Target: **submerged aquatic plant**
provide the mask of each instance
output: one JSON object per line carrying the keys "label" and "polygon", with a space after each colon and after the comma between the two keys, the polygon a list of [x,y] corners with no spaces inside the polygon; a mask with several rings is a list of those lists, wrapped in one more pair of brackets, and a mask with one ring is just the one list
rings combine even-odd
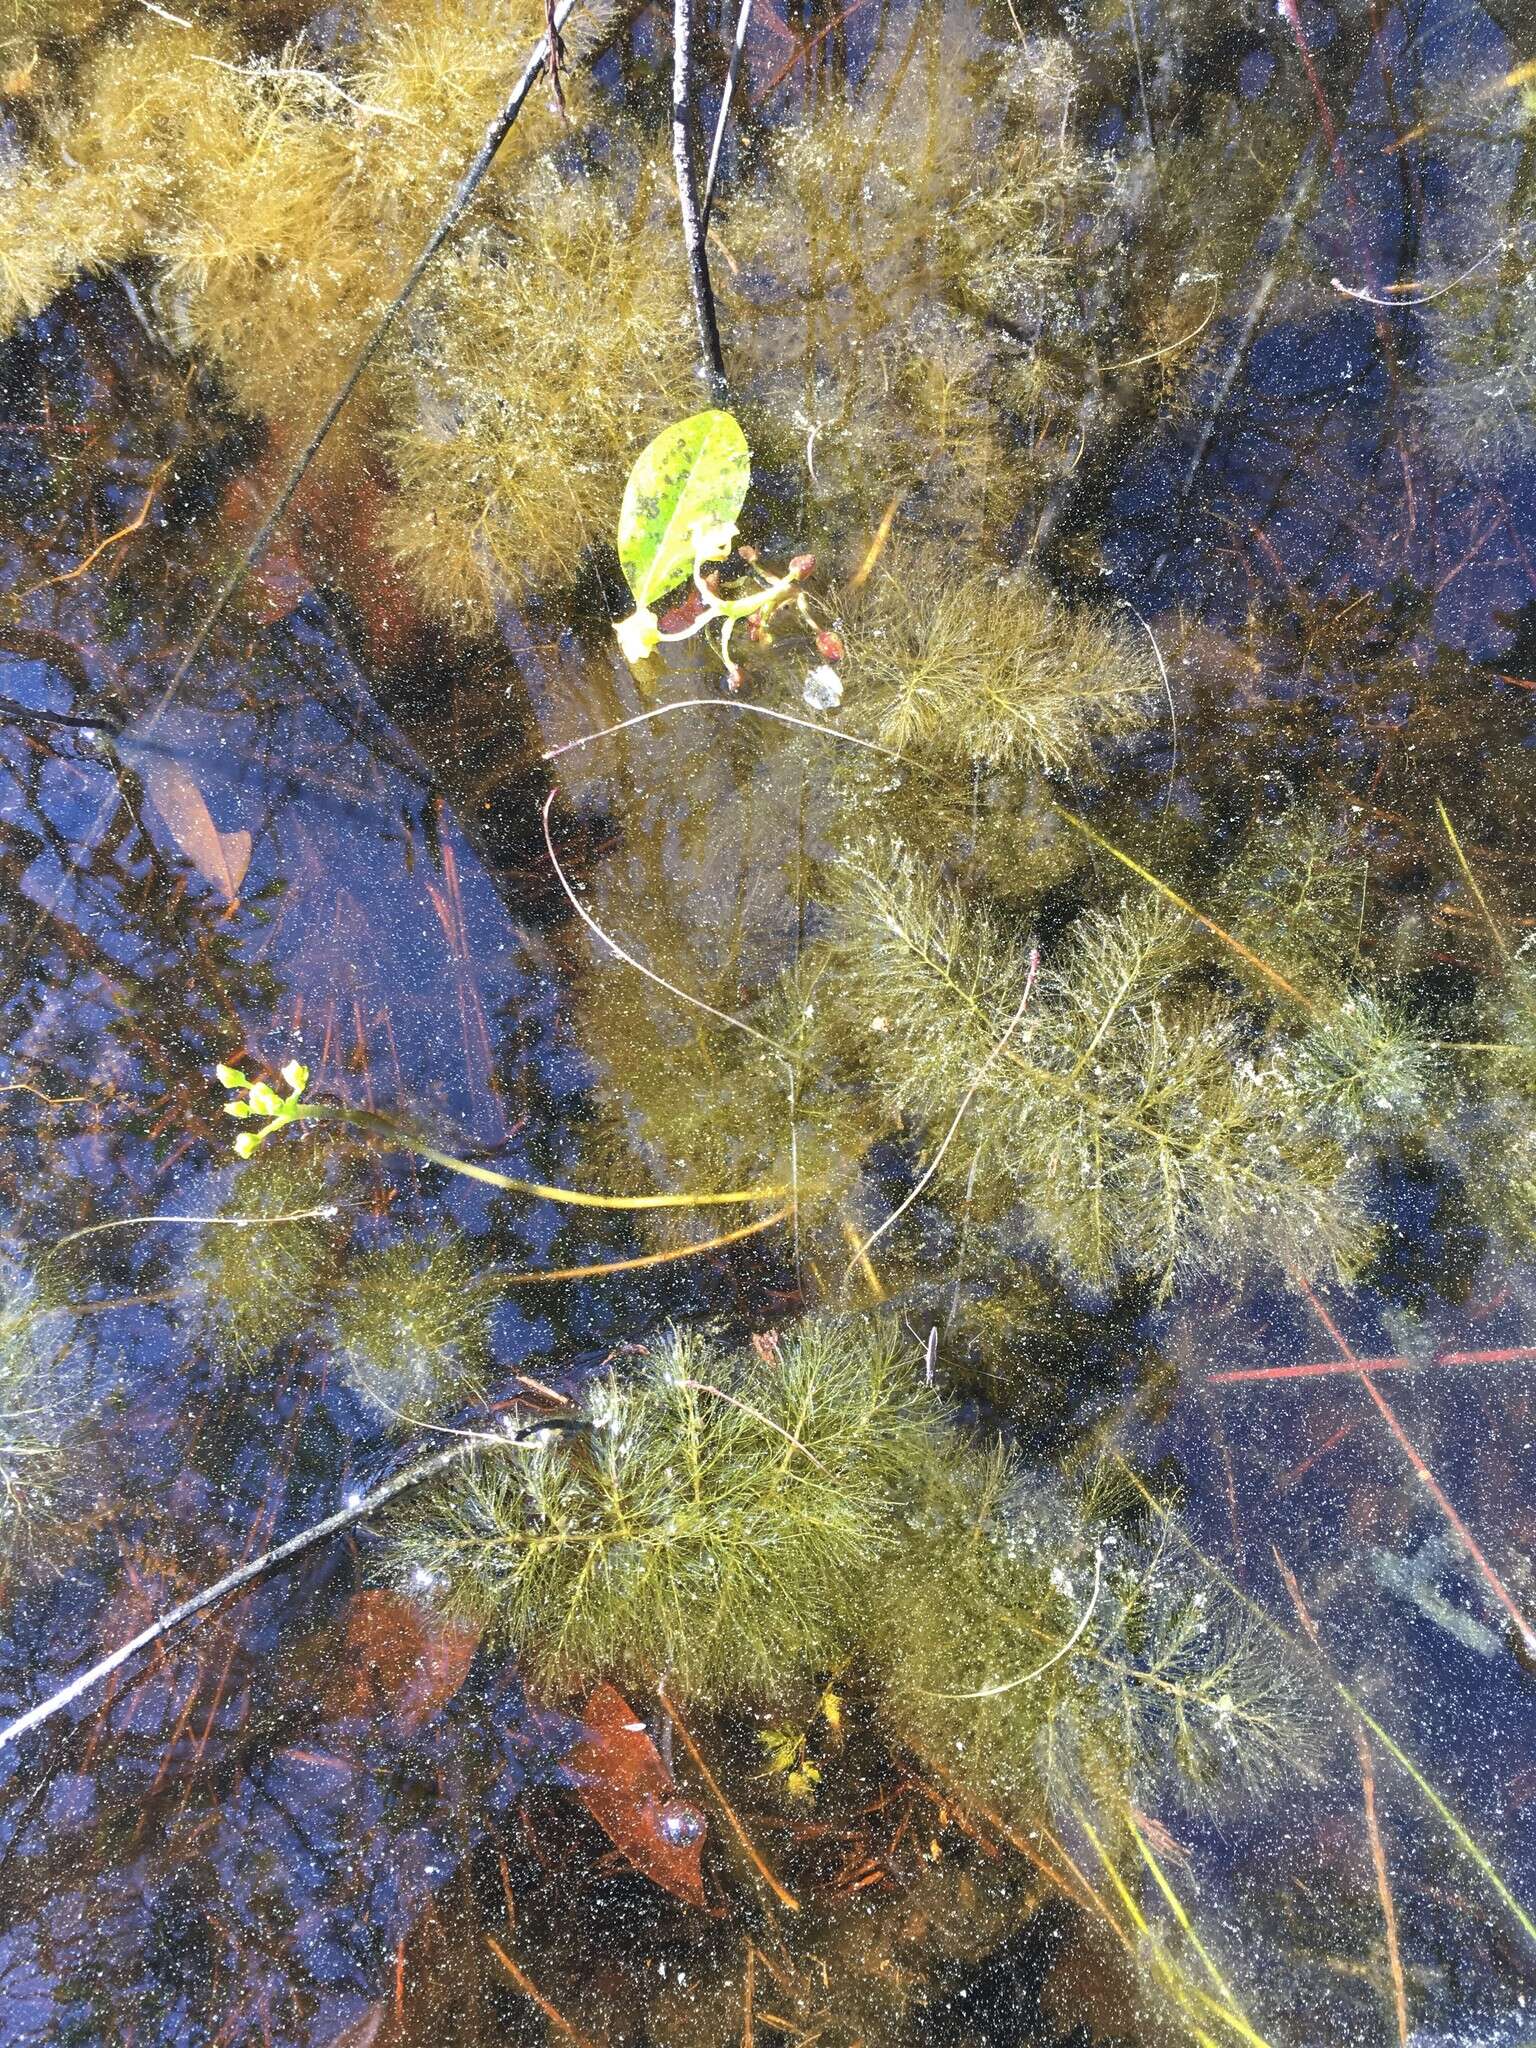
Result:
{"label": "submerged aquatic plant", "polygon": [[1133,1800],[1215,1793],[1217,1786],[1270,1781],[1295,1766],[1290,1747],[1307,1722],[1297,1677],[1213,1584],[1112,1515],[1092,1487],[1074,1503],[1057,1488],[1027,1479],[1010,1458],[971,1453],[950,1459],[927,1475],[913,1518],[927,1540],[911,1546],[881,1584],[871,1640],[881,1645],[883,1720],[899,1738],[935,1759],[982,1804],[1018,1814],[1063,1809],[1084,1798],[1115,1828]]}
{"label": "submerged aquatic plant", "polygon": [[[43,310],[78,273],[148,259],[147,315],[171,347],[210,356],[240,403],[266,418],[280,447],[306,437],[419,251],[546,20],[537,0],[508,9],[497,0],[376,0],[349,15],[346,37],[324,16],[312,36],[275,54],[249,15],[212,28],[148,15],[93,49],[76,88],[29,153],[0,156],[0,331]],[[618,149],[583,176],[540,157],[560,132],[552,112],[535,102],[502,144],[480,190],[481,224],[440,259],[346,420],[346,431],[382,445],[393,471],[377,534],[412,570],[429,610],[481,624],[501,595],[572,564],[598,528],[636,437],[678,412],[690,388],[685,296],[678,267],[662,258],[667,185]],[[582,7],[565,37],[570,58],[588,54],[609,28],[611,8]]]}
{"label": "submerged aquatic plant", "polygon": [[350,1261],[334,1312],[335,1342],[340,1363],[362,1392],[394,1415],[416,1420],[462,1400],[482,1386],[490,1360],[489,1320],[492,1302],[463,1243],[450,1239],[422,1244],[404,1242]]}
{"label": "submerged aquatic plant", "polygon": [[908,543],[892,546],[851,620],[848,683],[856,716],[883,741],[902,751],[928,751],[942,758],[1060,772],[1082,764],[1093,740],[1144,724],[1157,676],[1146,642],[1090,612],[1065,606],[1029,571],[1001,572],[979,564],[957,575],[950,551]]}
{"label": "submerged aquatic plant", "polygon": [[202,1231],[191,1259],[192,1279],[213,1310],[239,1342],[260,1351],[306,1328],[329,1292],[338,1252],[347,1234],[324,1167],[311,1148],[274,1148],[247,1159],[234,1177],[222,1210],[240,1221]]}
{"label": "submerged aquatic plant", "polygon": [[27,1545],[53,1513],[58,1491],[67,1474],[66,1411],[57,1378],[57,1347],[50,1344],[46,1330],[48,1314],[39,1304],[29,1281],[8,1262],[0,1266],[0,1557]]}
{"label": "submerged aquatic plant", "polygon": [[1134,1274],[1168,1293],[1179,1275],[1266,1252],[1302,1269],[1348,1268],[1362,1257],[1371,1235],[1351,1157],[1308,1113],[1287,1042],[1254,1043],[1249,1020],[1181,970],[1188,965],[1191,926],[1157,902],[1082,917],[1060,962],[1050,967],[1018,1032],[994,1060],[1025,986],[1026,950],[980,911],[965,908],[899,849],[880,865],[848,869],[840,905],[834,1029],[855,1034],[871,1078],[893,1106],[930,1131],[941,1131],[979,1075],[973,1115],[973,1191],[980,1211],[1018,1208],[1040,1244],[1084,1285],[1100,1290]]}
{"label": "submerged aquatic plant", "polygon": [[541,1685],[571,1689],[602,1674],[640,1688],[664,1675],[674,1695],[719,1698],[775,1692],[807,1673],[836,1666],[859,1639],[870,1576],[901,1533],[893,1508],[923,1464],[942,1456],[945,1434],[936,1401],[915,1384],[895,1332],[847,1322],[807,1321],[777,1344],[731,1356],[692,1333],[664,1337],[587,1393],[582,1438],[486,1458],[421,1505],[399,1542],[401,1566],[412,1583],[437,1582],[446,1605],[511,1642]]}

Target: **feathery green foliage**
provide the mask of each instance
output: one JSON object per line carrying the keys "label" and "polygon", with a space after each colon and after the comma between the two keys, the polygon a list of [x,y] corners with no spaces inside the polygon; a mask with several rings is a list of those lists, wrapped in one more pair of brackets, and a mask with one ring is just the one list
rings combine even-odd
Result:
{"label": "feathery green foliage", "polygon": [[[72,101],[32,155],[0,158],[0,331],[41,310],[79,273],[146,256],[155,268],[149,311],[171,346],[213,357],[238,401],[267,419],[280,446],[303,440],[408,269],[545,22],[537,1],[467,0],[375,0],[332,47],[298,41],[274,56],[247,10],[213,28],[142,16],[94,48]],[[413,567],[430,610],[483,622],[497,594],[568,567],[602,527],[635,446],[691,395],[683,283],[670,251],[665,179],[611,154],[607,172],[558,172],[546,154],[560,128],[537,94],[500,149],[480,195],[481,226],[444,257],[341,431],[381,439],[396,471],[386,544]],[[573,63],[604,33],[612,12],[602,4],[581,10],[565,37]]]}
{"label": "feathery green foliage", "polygon": [[928,1472],[912,1521],[920,1534],[882,1581],[870,1640],[878,1647],[883,1683],[882,1716],[895,1737],[936,1758],[981,1803],[1019,1815],[1056,1810],[1086,1797],[1112,1826],[1131,1801],[1214,1792],[1219,1784],[1266,1782],[1282,1774],[1305,1718],[1296,1676],[1242,1620],[1221,1591],[1189,1571],[1161,1542],[1149,1548],[1136,1533],[1107,1519],[1093,1491],[1072,1503],[1057,1489],[1030,1481],[1002,1454],[961,1453]]}
{"label": "feathery green foliage", "polygon": [[945,1454],[938,1404],[918,1387],[891,1331],[823,1320],[798,1326],[773,1356],[728,1356],[696,1335],[677,1333],[653,1345],[627,1370],[597,1383],[584,1402],[590,1428],[577,1440],[489,1456],[419,1507],[400,1541],[403,1567],[441,1581],[445,1603],[513,1643],[539,1684],[572,1688],[604,1672],[640,1687],[664,1674],[677,1695],[709,1698],[768,1692],[844,1658],[858,1638],[869,1578],[898,1532],[891,1510],[922,1464]]}
{"label": "feathery green foliage", "polygon": [[395,1415],[415,1419],[456,1403],[482,1385],[490,1361],[489,1322],[491,1298],[462,1243],[450,1237],[420,1244],[407,1241],[349,1261],[334,1312],[335,1339],[339,1361],[361,1391]]}
{"label": "feathery green foliage", "polygon": [[947,550],[905,544],[890,550],[863,603],[852,615],[847,676],[852,714],[883,741],[901,751],[930,751],[946,759],[1030,766],[1057,773],[1079,764],[1093,739],[1143,724],[1156,678],[1147,644],[1085,611],[1064,606],[1029,572],[1000,573],[981,564],[959,577]]}
{"label": "feathery green foliage", "polygon": [[837,933],[843,973],[833,978],[842,1031],[861,1038],[874,1084],[922,1130],[938,1135],[984,1068],[971,1113],[978,1204],[996,1211],[1020,1204],[1034,1234],[1050,1255],[1091,1289],[1140,1275],[1168,1293],[1178,1275],[1265,1252],[1305,1269],[1346,1268],[1361,1256],[1369,1236],[1349,1158],[1327,1132],[1310,1123],[1285,1043],[1254,1043],[1243,1015],[1180,972],[1189,956],[1189,924],[1157,901],[1080,919],[1061,963],[1042,976],[1026,1014],[999,1057],[992,1058],[1024,994],[1025,950],[978,910],[968,910],[898,850],[886,863],[848,871]]}
{"label": "feathery green foliage", "polygon": [[8,1263],[0,1266],[0,1557],[26,1547],[52,1515],[57,1492],[67,1472],[66,1415],[57,1376],[57,1347],[47,1335],[48,1312],[40,1307],[26,1277]]}
{"label": "feathery green foliage", "polygon": [[[1293,1083],[1308,1116],[1348,1145],[1422,1131],[1432,1115],[1446,1113],[1450,1077],[1444,1060],[1374,982],[1361,950],[1369,875],[1367,859],[1344,845],[1319,813],[1297,809],[1255,835],[1223,879],[1217,910],[1234,935],[1290,982],[1313,1007],[1305,1017],[1292,1010],[1274,1021],[1297,1029],[1292,1062]],[[1247,975],[1256,995],[1273,1002],[1275,991],[1227,949],[1222,964]]]}
{"label": "feathery green foliage", "polygon": [[325,1170],[309,1145],[269,1146],[235,1171],[222,1210],[230,1216],[273,1219],[202,1230],[191,1258],[191,1274],[200,1293],[239,1341],[255,1349],[265,1349],[306,1328],[331,1292],[338,1253],[347,1231],[337,1217],[301,1213],[334,1206]]}
{"label": "feathery green foliage", "polygon": [[537,580],[573,574],[581,545],[611,526],[615,500],[637,448],[688,405],[691,353],[684,282],[669,250],[668,187],[659,160],[602,180],[561,174],[548,162],[529,174],[522,202],[504,225],[473,233],[440,258],[413,320],[413,345],[391,371],[392,419],[383,437],[398,484],[383,536],[437,614],[482,619],[499,593],[523,594]]}

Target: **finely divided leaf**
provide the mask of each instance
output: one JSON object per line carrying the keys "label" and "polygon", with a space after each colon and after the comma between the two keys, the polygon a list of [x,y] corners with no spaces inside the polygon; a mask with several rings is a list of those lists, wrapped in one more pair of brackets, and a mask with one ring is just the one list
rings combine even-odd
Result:
{"label": "finely divided leaf", "polygon": [[649,607],[693,572],[699,539],[734,525],[750,484],[750,455],[743,431],[732,414],[712,408],[672,425],[653,439],[637,460],[627,482],[619,519],[617,542],[621,565],[638,607]]}

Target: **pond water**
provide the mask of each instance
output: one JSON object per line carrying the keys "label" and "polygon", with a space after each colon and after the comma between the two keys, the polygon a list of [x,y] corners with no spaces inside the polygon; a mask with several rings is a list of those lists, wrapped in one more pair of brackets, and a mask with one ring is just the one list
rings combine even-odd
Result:
{"label": "pond water", "polygon": [[[9,1725],[188,1598],[333,1515],[339,1523],[0,1743],[0,2044],[409,2044],[1518,2043],[1536,2039],[1536,1514],[1535,1154],[1536,25],[1516,0],[753,4],[707,241],[730,393],[754,463],[728,595],[814,556],[766,633],[694,634],[629,667],[611,629],[633,607],[612,539],[628,471],[654,433],[706,406],[670,163],[671,19],[611,5],[571,17],[561,115],[545,78],[268,541],[243,552],[542,31],[543,7],[462,0],[182,6],[15,0],[0,24],[0,1400],[0,1718]],[[698,146],[713,135],[737,19],[695,21]],[[305,1113],[235,1153],[292,1094]]]}

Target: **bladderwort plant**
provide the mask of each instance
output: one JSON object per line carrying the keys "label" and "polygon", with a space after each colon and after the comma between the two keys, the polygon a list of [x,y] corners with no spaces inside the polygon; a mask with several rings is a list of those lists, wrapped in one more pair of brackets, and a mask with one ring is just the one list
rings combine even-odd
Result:
{"label": "bladderwort plant", "polygon": [[742,1205],[783,1201],[793,1193],[789,1184],[692,1193],[656,1193],[628,1196],[603,1194],[530,1181],[457,1157],[425,1142],[397,1122],[379,1112],[305,1098],[311,1071],[301,1061],[291,1060],[279,1074],[288,1093],[281,1097],[268,1081],[251,1078],[231,1064],[220,1063],[215,1070],[217,1080],[230,1094],[223,1111],[239,1122],[262,1118],[259,1128],[240,1131],[233,1145],[238,1158],[249,1161],[270,1137],[307,1122],[339,1123],[409,1152],[428,1163],[498,1189],[569,1206],[603,1210],[637,1211]]}

